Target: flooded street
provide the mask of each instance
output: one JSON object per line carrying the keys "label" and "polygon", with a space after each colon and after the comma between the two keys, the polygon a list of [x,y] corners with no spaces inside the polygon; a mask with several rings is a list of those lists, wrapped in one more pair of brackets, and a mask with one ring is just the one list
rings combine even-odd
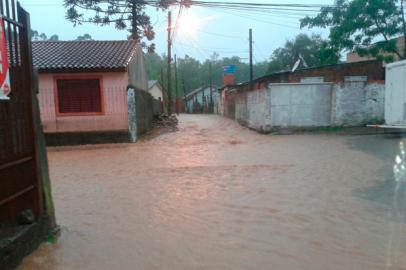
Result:
{"label": "flooded street", "polygon": [[216,116],[182,115],[178,132],[164,134],[135,144],[55,148],[49,150],[50,169],[58,222],[63,232],[56,244],[45,244],[25,260],[19,269],[175,269],[179,270],[200,269],[324,269],[406,269],[406,172],[402,139],[394,136],[341,136],[325,134],[278,136],[261,135],[240,126],[233,121]]}

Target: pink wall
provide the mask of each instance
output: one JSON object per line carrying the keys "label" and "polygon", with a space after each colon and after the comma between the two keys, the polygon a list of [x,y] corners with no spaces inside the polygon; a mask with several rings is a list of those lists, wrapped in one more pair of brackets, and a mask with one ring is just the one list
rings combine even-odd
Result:
{"label": "pink wall", "polygon": [[[38,95],[41,113],[41,118],[45,133],[68,132],[103,131],[107,131],[128,130],[128,115],[127,96],[128,74],[125,72],[112,72],[108,73],[84,73],[52,74],[39,74],[39,95]],[[104,99],[104,115],[79,116],[57,116],[56,112],[54,94],[55,83],[55,78],[60,78],[63,77],[71,78],[96,77],[100,77]]]}

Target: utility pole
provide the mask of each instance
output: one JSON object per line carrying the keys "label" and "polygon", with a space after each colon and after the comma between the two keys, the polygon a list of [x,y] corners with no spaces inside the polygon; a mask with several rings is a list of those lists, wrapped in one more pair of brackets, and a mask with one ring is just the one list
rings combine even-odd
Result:
{"label": "utility pole", "polygon": [[404,39],[404,46],[403,55],[403,59],[406,59],[406,26],[405,15],[404,4],[404,0],[401,0],[401,4],[402,20],[403,31]]}
{"label": "utility pole", "polygon": [[175,97],[176,114],[179,115],[179,108],[178,99],[179,97],[178,92],[178,80],[177,63],[177,57],[175,53]]}
{"label": "utility pole", "polygon": [[168,95],[168,115],[170,116],[172,113],[172,102],[171,83],[171,47],[172,43],[171,36],[172,28],[171,15],[171,11],[169,11],[168,14],[168,69],[167,73],[168,79],[167,85],[168,85],[167,89]]}
{"label": "utility pole", "polygon": [[249,77],[250,81],[249,85],[250,89],[248,90],[252,91],[254,87],[253,84],[253,51],[252,44],[253,46],[252,33],[252,29],[249,29],[249,64]]}
{"label": "utility pole", "polygon": [[182,86],[184,97],[185,112],[189,112],[188,111],[186,96],[185,81],[184,79],[183,72],[182,73]]}
{"label": "utility pole", "polygon": [[210,112],[213,113],[214,113],[213,94],[211,93],[213,92],[212,85],[213,87],[212,82],[212,63],[210,60],[209,67],[209,74],[210,90]]}
{"label": "utility pole", "polygon": [[161,66],[161,71],[160,78],[162,89],[162,97],[163,95],[162,104],[162,113],[165,113],[165,93],[164,78],[164,72],[162,67]]}

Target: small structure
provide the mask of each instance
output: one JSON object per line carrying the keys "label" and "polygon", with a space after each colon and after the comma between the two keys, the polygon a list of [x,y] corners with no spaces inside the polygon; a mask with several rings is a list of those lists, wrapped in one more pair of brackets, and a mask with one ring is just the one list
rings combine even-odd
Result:
{"label": "small structure", "polygon": [[406,129],[406,68],[406,60],[390,64],[386,66],[386,83],[385,106],[385,124],[392,126],[401,126]]}
{"label": "small structure", "polygon": [[185,99],[186,105],[186,111],[189,113],[214,113],[212,112],[218,113],[218,101],[219,95],[216,86],[205,86],[194,90],[186,95]]}
{"label": "small structure", "polygon": [[292,72],[283,72],[271,74],[254,80],[254,89],[250,91],[248,82],[237,85],[229,85],[221,88],[220,109],[220,114],[236,120],[243,125],[262,132],[269,132],[282,128],[302,129],[307,128],[335,126],[360,126],[371,123],[382,122],[384,117],[385,83],[385,71],[380,61],[366,61],[355,63],[348,63],[303,69]]}
{"label": "small structure", "polygon": [[156,100],[163,101],[163,89],[161,85],[158,80],[152,80],[148,81],[148,91]]}
{"label": "small structure", "polygon": [[164,107],[164,103],[165,101],[163,93],[163,88],[159,81],[155,80],[151,80],[149,81],[148,82],[148,91],[152,96],[154,99],[154,111],[156,112],[160,112],[162,113],[166,111]]}
{"label": "small structure", "polygon": [[[348,52],[347,55],[346,59],[348,63],[353,63],[357,62],[364,61],[376,60],[376,58],[371,56],[360,56],[358,53],[354,52]],[[405,37],[403,36],[399,36],[401,37],[395,38],[392,40],[396,41],[396,47],[399,52],[403,52],[404,51],[405,43]],[[400,60],[399,56],[394,53],[388,53],[385,55],[389,55],[393,56],[394,60],[398,61]]]}
{"label": "small structure", "polygon": [[[68,144],[125,141],[129,140],[135,141],[134,133],[141,134],[149,128],[153,113],[153,98],[148,92],[148,83],[141,46],[132,40],[124,40],[120,41],[39,41],[33,42],[33,62],[39,73],[39,100],[43,127],[46,134],[48,144]],[[139,101],[138,106],[131,106],[132,109],[137,108],[137,114],[134,110],[132,117],[129,108],[129,102],[135,102],[134,98]],[[127,91],[128,87],[136,90],[129,99]],[[133,121],[137,121],[136,126]]]}

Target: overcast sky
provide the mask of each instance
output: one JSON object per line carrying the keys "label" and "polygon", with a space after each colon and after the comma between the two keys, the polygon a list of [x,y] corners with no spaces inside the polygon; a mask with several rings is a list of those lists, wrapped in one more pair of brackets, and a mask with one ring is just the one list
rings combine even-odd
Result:
{"label": "overcast sky", "polygon": [[[254,58],[255,62],[266,60],[276,48],[283,46],[284,42],[302,32],[311,33],[313,32],[326,35],[326,31],[321,29],[301,30],[299,26],[299,15],[290,15],[274,12],[268,14],[208,8],[193,7],[184,11],[185,20],[191,22],[181,24],[191,26],[179,30],[175,38],[173,51],[181,58],[186,54],[201,60],[208,58],[214,52],[220,53],[220,57],[237,55],[242,58],[248,58],[248,34],[249,28],[253,28],[254,50]],[[62,0],[20,0],[21,5],[31,14],[31,22],[32,28],[49,36],[56,33],[62,41],[73,39],[88,32],[95,40],[115,40],[126,39],[128,31],[118,31],[112,26],[97,26],[89,24],[74,27],[72,23],[65,19],[65,11]],[[156,42],[157,53],[162,54],[166,52],[166,36],[167,14],[150,7],[147,11],[156,30]],[[332,4],[334,0],[305,0],[297,1],[293,0],[289,3],[312,4]],[[287,4],[287,0],[240,0],[249,3],[280,3]],[[173,20],[176,19],[177,11],[173,10]],[[222,0],[228,2],[232,0]]]}

